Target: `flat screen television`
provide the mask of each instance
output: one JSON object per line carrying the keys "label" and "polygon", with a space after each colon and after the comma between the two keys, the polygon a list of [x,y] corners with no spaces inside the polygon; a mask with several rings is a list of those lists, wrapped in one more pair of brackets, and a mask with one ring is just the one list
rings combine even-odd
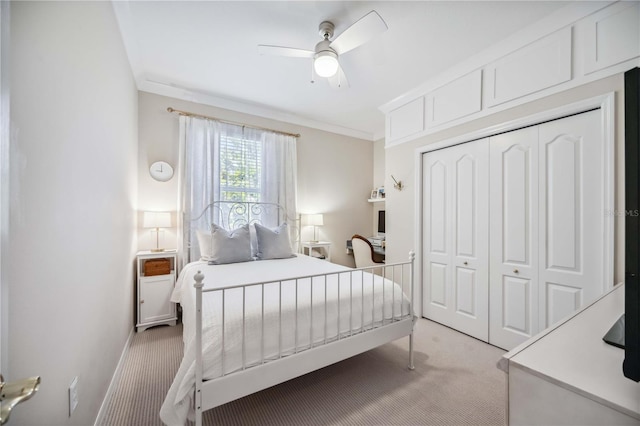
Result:
{"label": "flat screen television", "polygon": [[624,376],[636,382],[640,381],[640,248],[640,84],[640,68],[635,68],[625,73],[625,214],[625,291],[624,342],[625,358],[623,364],[623,370]]}
{"label": "flat screen television", "polygon": [[378,212],[377,233],[378,237],[384,237],[385,235],[385,210],[379,210]]}

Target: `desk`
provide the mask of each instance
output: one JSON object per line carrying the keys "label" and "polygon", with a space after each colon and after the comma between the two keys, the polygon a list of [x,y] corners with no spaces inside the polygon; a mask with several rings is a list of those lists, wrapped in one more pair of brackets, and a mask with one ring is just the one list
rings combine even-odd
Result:
{"label": "desk", "polygon": [[[321,241],[315,242],[308,241],[301,243],[303,254],[309,255],[307,256],[324,258],[330,262],[331,260],[331,242],[325,242]],[[326,253],[326,255],[322,255],[325,257],[313,256],[313,249],[323,249]],[[304,252],[306,248],[307,253]]]}
{"label": "desk", "polygon": [[624,284],[620,284],[597,301],[563,322],[536,336],[504,355],[499,365],[508,375],[508,421],[509,425],[532,424],[594,425],[615,424],[640,424],[640,385],[624,377],[622,372],[623,350],[605,343],[601,338],[624,312]]}
{"label": "desk", "polygon": [[[376,257],[375,261],[376,260],[380,260],[384,261],[385,259],[386,254],[385,249],[384,247],[378,246],[373,245],[374,254]],[[352,243],[351,240],[347,240],[346,244],[347,252],[349,255],[353,255]]]}

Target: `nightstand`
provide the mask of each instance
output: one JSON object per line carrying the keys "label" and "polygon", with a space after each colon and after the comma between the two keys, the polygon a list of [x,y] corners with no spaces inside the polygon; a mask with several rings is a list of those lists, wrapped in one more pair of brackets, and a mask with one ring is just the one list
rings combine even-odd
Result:
{"label": "nightstand", "polygon": [[[302,242],[301,245],[303,250],[303,254],[307,254],[309,256],[314,257],[318,257],[323,258],[331,262],[331,243],[329,242],[317,241],[319,242],[313,242],[307,241],[309,242]],[[325,257],[315,256],[313,254],[313,249],[322,249],[326,254],[320,255]],[[306,248],[306,253],[304,252]]]}
{"label": "nightstand", "polygon": [[137,332],[143,331],[150,327],[165,324],[173,326],[177,324],[177,311],[175,303],[170,302],[170,298],[175,286],[176,278],[177,252],[175,250],[161,252],[141,251],[136,254],[137,280]]}

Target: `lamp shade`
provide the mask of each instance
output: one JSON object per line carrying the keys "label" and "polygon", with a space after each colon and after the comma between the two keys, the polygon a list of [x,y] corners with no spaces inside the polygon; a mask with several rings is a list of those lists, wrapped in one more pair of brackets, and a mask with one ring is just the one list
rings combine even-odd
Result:
{"label": "lamp shade", "polygon": [[143,218],[143,228],[167,228],[171,227],[171,212],[151,212],[145,211]]}
{"label": "lamp shade", "polygon": [[323,226],[323,214],[309,214],[307,215],[306,216],[306,221],[307,225],[319,226]]}

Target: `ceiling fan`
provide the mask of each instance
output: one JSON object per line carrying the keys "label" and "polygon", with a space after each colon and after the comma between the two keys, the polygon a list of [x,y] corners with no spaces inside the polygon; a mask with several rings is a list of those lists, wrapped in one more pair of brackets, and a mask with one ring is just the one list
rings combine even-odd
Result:
{"label": "ceiling fan", "polygon": [[329,83],[333,88],[348,87],[348,82],[338,60],[339,56],[367,42],[377,35],[387,30],[387,25],[376,11],[372,10],[354,23],[331,42],[334,32],[334,24],[329,21],[323,21],[319,26],[319,33],[323,40],[317,43],[314,50],[309,50],[287,47],[268,45],[258,45],[258,50],[260,54],[313,59],[313,69],[318,76],[328,78]]}

